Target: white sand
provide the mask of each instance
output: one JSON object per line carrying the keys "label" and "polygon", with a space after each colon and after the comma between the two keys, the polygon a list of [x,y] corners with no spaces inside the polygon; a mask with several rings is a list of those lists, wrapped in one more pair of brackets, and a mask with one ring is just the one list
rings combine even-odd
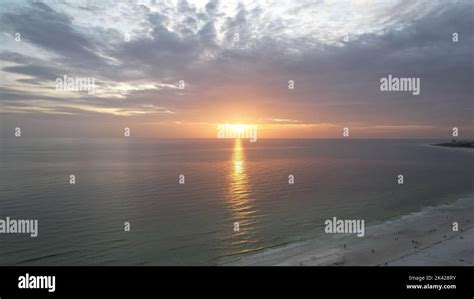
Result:
{"label": "white sand", "polygon": [[[329,241],[324,244],[317,240],[313,240],[296,244],[282,248],[272,249],[242,259],[229,265],[287,265],[291,266],[300,265],[430,265],[474,265],[474,198],[464,198],[452,204],[426,208],[420,212],[408,215],[396,220],[366,228],[365,236],[360,238],[353,235],[330,235]],[[453,224],[455,220],[459,225],[459,231],[453,231]]]}
{"label": "white sand", "polygon": [[474,228],[470,228],[469,230],[462,233],[460,235],[433,245],[430,247],[401,258],[395,260],[388,263],[391,266],[421,266],[428,265],[451,266],[474,266]]}

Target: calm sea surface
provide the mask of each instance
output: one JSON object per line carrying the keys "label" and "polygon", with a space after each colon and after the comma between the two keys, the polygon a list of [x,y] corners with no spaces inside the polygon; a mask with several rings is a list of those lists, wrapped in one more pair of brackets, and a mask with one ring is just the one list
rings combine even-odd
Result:
{"label": "calm sea surface", "polygon": [[[474,153],[429,146],[435,140],[260,140],[253,144],[245,140],[163,140],[126,138],[114,139],[41,139],[21,137],[0,139],[0,218],[39,219],[39,235],[35,239],[27,235],[0,234],[0,265],[212,265],[224,263],[258,251],[312,238],[323,238],[324,220],[334,217],[345,219],[364,219],[367,225],[378,223],[420,210],[424,207],[450,202],[474,192]],[[76,185],[69,184],[70,174],[76,175]],[[397,184],[398,174],[404,175],[404,185]],[[124,222],[130,222],[131,232],[124,232]],[[294,185],[287,184],[290,173],[295,177]],[[185,185],[178,183],[179,175],[185,175]],[[234,232],[234,222],[239,222],[240,232]]]}

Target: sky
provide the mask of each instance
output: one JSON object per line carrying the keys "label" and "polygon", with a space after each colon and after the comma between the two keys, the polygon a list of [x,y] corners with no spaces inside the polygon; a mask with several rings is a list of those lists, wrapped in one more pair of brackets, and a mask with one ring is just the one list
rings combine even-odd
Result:
{"label": "sky", "polygon": [[[171,138],[216,138],[217,124],[228,123],[257,125],[259,138],[340,138],[344,128],[349,128],[351,138],[451,138],[452,128],[457,126],[460,138],[474,137],[473,108],[473,55],[474,1],[363,1],[184,1],[19,1],[3,0],[0,9],[0,131],[3,137],[13,135],[15,127],[20,127],[23,136],[72,137],[123,137],[124,127],[130,128],[132,136]],[[380,81],[389,75],[401,78],[420,78],[420,95],[407,91],[381,91]],[[58,88],[56,79],[65,77],[94,79],[93,91]],[[288,88],[291,80],[295,89]]]}

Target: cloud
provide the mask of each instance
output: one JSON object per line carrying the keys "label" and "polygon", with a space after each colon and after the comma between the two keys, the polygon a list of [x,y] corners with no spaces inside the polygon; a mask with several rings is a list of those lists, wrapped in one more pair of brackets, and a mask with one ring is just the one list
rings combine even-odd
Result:
{"label": "cloud", "polygon": [[1,16],[1,23],[13,32],[19,32],[24,40],[32,43],[44,49],[49,50],[66,58],[80,61],[100,63],[101,59],[94,53],[98,46],[94,42],[84,36],[75,29],[72,23],[71,16],[57,12],[47,5],[41,2],[31,2],[29,7],[14,14],[10,13],[6,13]]}
{"label": "cloud", "polygon": [[[472,4],[467,2],[385,1],[375,3],[306,1],[299,4],[283,1],[250,1],[234,3],[225,1],[190,2],[182,0],[175,5],[165,2],[142,4],[101,2],[91,6],[78,5],[74,2],[34,2],[21,4],[8,3],[1,12],[2,38],[7,40],[6,46],[0,54],[2,69],[1,112],[13,114],[16,106],[28,107],[34,99],[48,100],[34,102],[44,114],[63,112],[69,115],[90,115],[95,108],[97,113],[123,117],[144,114],[172,117],[177,121],[217,122],[227,118],[281,120],[298,120],[305,124],[362,122],[382,126],[402,126],[406,124],[446,126],[455,123],[469,124],[472,119],[472,57],[473,35]],[[51,89],[54,79],[66,75],[71,76],[90,76],[96,79],[98,92],[93,96],[54,93]],[[380,93],[379,79],[389,74],[397,76],[421,77],[421,95],[416,97],[401,93]],[[15,32],[21,32],[22,43],[13,42]],[[187,84],[183,91],[175,87],[181,79]],[[296,89],[289,91],[287,87],[289,80],[294,80]],[[451,41],[454,31],[460,36],[458,44]],[[131,37],[128,43],[124,38],[126,33]]]}

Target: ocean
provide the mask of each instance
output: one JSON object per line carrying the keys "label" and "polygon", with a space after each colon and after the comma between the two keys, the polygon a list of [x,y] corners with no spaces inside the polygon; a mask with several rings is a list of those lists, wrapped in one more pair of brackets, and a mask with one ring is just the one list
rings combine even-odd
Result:
{"label": "ocean", "polygon": [[[0,139],[0,218],[27,219],[38,220],[38,237],[32,237],[28,234],[0,234],[0,265],[221,265],[264,250],[312,239],[328,242],[324,235],[324,221],[328,219],[364,219],[367,226],[386,222],[421,210],[426,207],[449,203],[474,192],[474,153],[427,145],[443,140],[281,139],[260,139],[253,144],[247,140],[100,138],[31,138],[21,137]],[[70,184],[70,175],[75,175],[75,184]],[[289,175],[294,176],[294,184],[289,184]],[[403,175],[403,184],[398,183],[398,175]],[[130,223],[130,231],[125,231],[126,222]]]}

